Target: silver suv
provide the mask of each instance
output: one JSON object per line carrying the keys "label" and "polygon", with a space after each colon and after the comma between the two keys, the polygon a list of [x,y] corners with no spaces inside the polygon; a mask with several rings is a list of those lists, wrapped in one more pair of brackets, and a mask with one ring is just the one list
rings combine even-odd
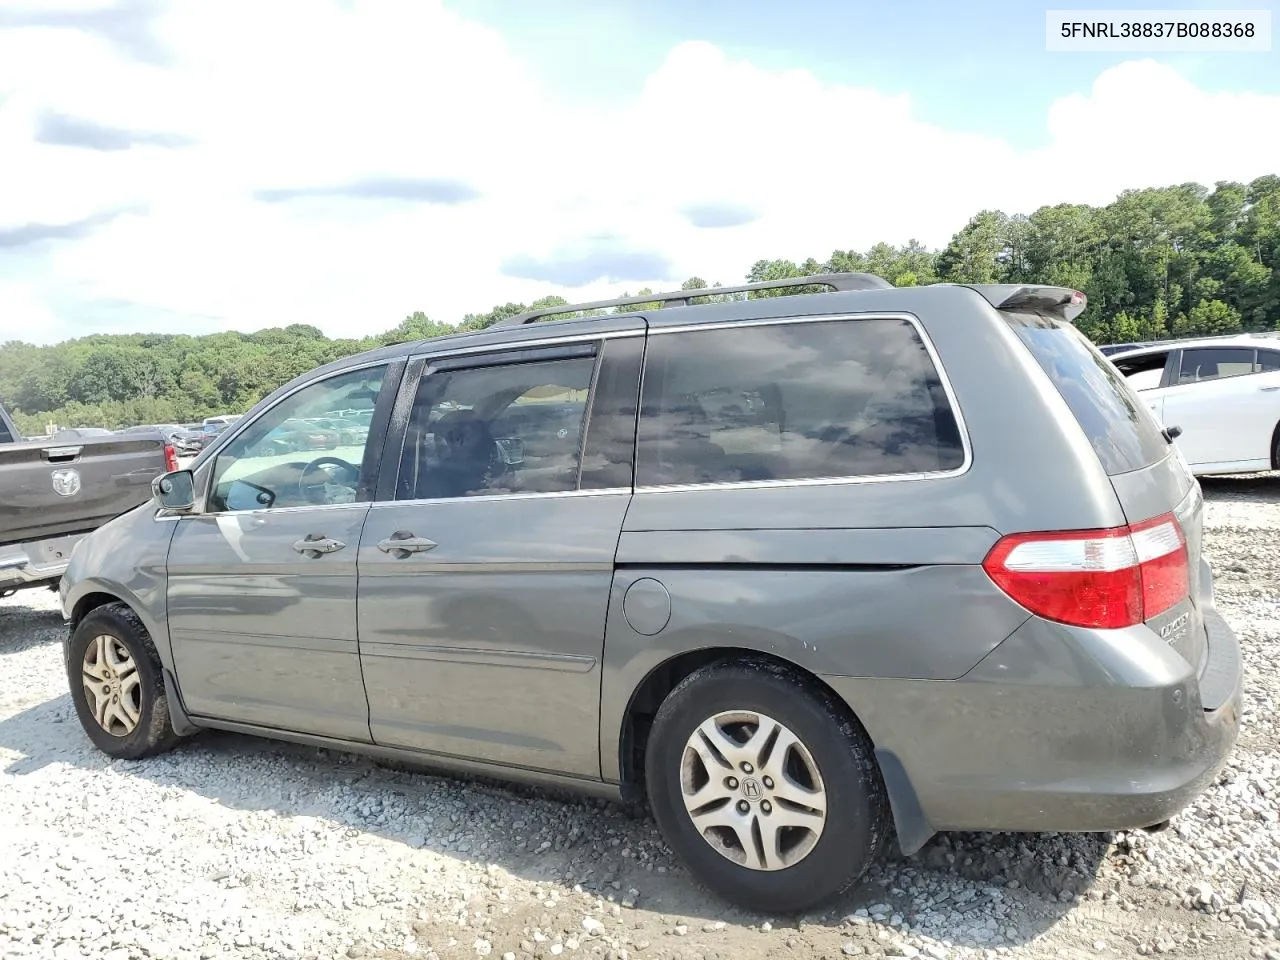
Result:
{"label": "silver suv", "polygon": [[[1241,666],[1237,639],[1213,607],[1211,572],[1201,557],[1202,492],[1173,445],[1114,367],[1070,324],[1085,305],[1081,293],[1047,286],[933,286],[897,289],[869,275],[835,276],[642,297],[648,308],[535,323],[547,310],[473,332],[386,348],[328,365],[282,387],[229,427],[192,466],[157,480],[155,500],[101,528],[78,547],[62,585],[70,688],[87,736],[112,757],[145,758],[203,727],[237,731],[648,800],[664,837],[697,878],[735,904],[774,912],[807,909],[848,889],[893,836],[908,855],[942,830],[1093,831],[1156,826],[1213,780],[1237,737]],[[281,451],[263,440],[286,423],[338,416],[362,424],[324,454]],[[799,284],[835,289],[807,296],[737,296]],[[553,308],[558,312],[636,305],[635,299]]]}

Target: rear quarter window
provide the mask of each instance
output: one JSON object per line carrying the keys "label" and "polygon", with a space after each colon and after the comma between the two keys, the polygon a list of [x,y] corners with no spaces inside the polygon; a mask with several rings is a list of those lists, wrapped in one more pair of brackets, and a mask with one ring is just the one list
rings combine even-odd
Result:
{"label": "rear quarter window", "polygon": [[660,485],[794,480],[934,473],[962,468],[965,456],[959,428],[933,360],[914,325],[897,317],[794,322],[651,334],[646,357],[637,440],[636,485]]}
{"label": "rear quarter window", "polygon": [[1169,446],[1159,426],[1141,400],[1112,363],[1107,359],[1072,325],[1046,317],[1005,313],[1005,319],[1063,397],[1108,475],[1116,475],[1144,468],[1160,461],[1168,454]]}

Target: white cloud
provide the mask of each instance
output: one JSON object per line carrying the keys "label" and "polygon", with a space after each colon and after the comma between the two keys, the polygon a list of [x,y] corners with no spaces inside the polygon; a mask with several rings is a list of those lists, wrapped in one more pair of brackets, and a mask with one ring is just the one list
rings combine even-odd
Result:
{"label": "white cloud", "polygon": [[[733,283],[756,258],[824,256],[833,249],[918,239],[939,246],[980,207],[1025,211],[1059,201],[1105,203],[1123,188],[1189,180],[1248,179],[1275,169],[1280,97],[1203,92],[1166,65],[1130,62],[1100,74],[1093,87],[1049,106],[1047,147],[1020,151],[997,139],[926,124],[914,116],[909,98],[833,84],[805,71],[768,71],[700,42],[679,45],[632,99],[605,107],[560,104],[498,34],[428,0],[221,0],[174,0],[148,21],[143,7],[111,8],[88,2],[56,9],[90,11],[92,28],[11,25],[59,20],[34,1],[0,8],[0,97],[0,238],[25,225],[67,225],[97,217],[95,230],[23,247],[23,269],[8,268],[0,295],[0,338],[53,339],[93,328],[244,329],[295,322],[312,322],[336,336],[387,330],[414,308],[442,319],[555,292],[581,300],[678,281],[692,273]],[[616,278],[571,290],[539,278],[580,277],[594,262],[613,268]],[[1229,150],[1212,137],[1187,137],[1168,150],[1170,130],[1232,130]],[[272,203],[254,197],[272,190],[313,194]],[[714,120],[718,130],[685,134],[680,122]],[[39,130],[56,129],[60,145],[37,142]],[[670,276],[636,276],[666,261]],[[80,136],[100,149],[64,145]]]}

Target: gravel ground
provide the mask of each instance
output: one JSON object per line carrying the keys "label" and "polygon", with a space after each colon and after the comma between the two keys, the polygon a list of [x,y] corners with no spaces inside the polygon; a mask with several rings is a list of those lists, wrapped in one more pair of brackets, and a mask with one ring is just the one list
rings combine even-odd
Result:
{"label": "gravel ground", "polygon": [[1208,504],[1206,550],[1218,575],[1218,606],[1242,638],[1247,672],[1245,724],[1237,751],[1215,786],[1162,833],[1103,836],[972,834],[940,836],[915,857],[889,862],[833,911],[801,919],[744,915],[703,894],[674,862],[646,814],[606,804],[392,768],[355,757],[224,734],[204,733],[165,757],[138,763],[112,762],[93,749],[76,722],[59,659],[62,626],[54,594],[40,591],[0,602],[0,957],[207,958],[235,953],[244,958],[565,957],[635,958],[894,957],[1127,957],[1141,955],[1280,958],[1280,828],[1277,824],[1280,766],[1276,708],[1280,671],[1273,654],[1280,630],[1280,477],[1204,481]]}

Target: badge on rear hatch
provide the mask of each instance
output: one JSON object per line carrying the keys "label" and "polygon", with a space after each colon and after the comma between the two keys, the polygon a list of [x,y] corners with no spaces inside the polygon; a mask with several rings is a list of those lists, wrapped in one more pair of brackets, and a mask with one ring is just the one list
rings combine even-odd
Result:
{"label": "badge on rear hatch", "polygon": [[1187,624],[1190,618],[1190,612],[1185,612],[1159,629],[1159,633],[1162,639],[1170,643],[1174,643],[1182,638]]}
{"label": "badge on rear hatch", "polygon": [[78,493],[81,488],[81,479],[78,471],[72,468],[63,468],[52,471],[51,478],[52,487],[57,494],[64,497],[71,497]]}

